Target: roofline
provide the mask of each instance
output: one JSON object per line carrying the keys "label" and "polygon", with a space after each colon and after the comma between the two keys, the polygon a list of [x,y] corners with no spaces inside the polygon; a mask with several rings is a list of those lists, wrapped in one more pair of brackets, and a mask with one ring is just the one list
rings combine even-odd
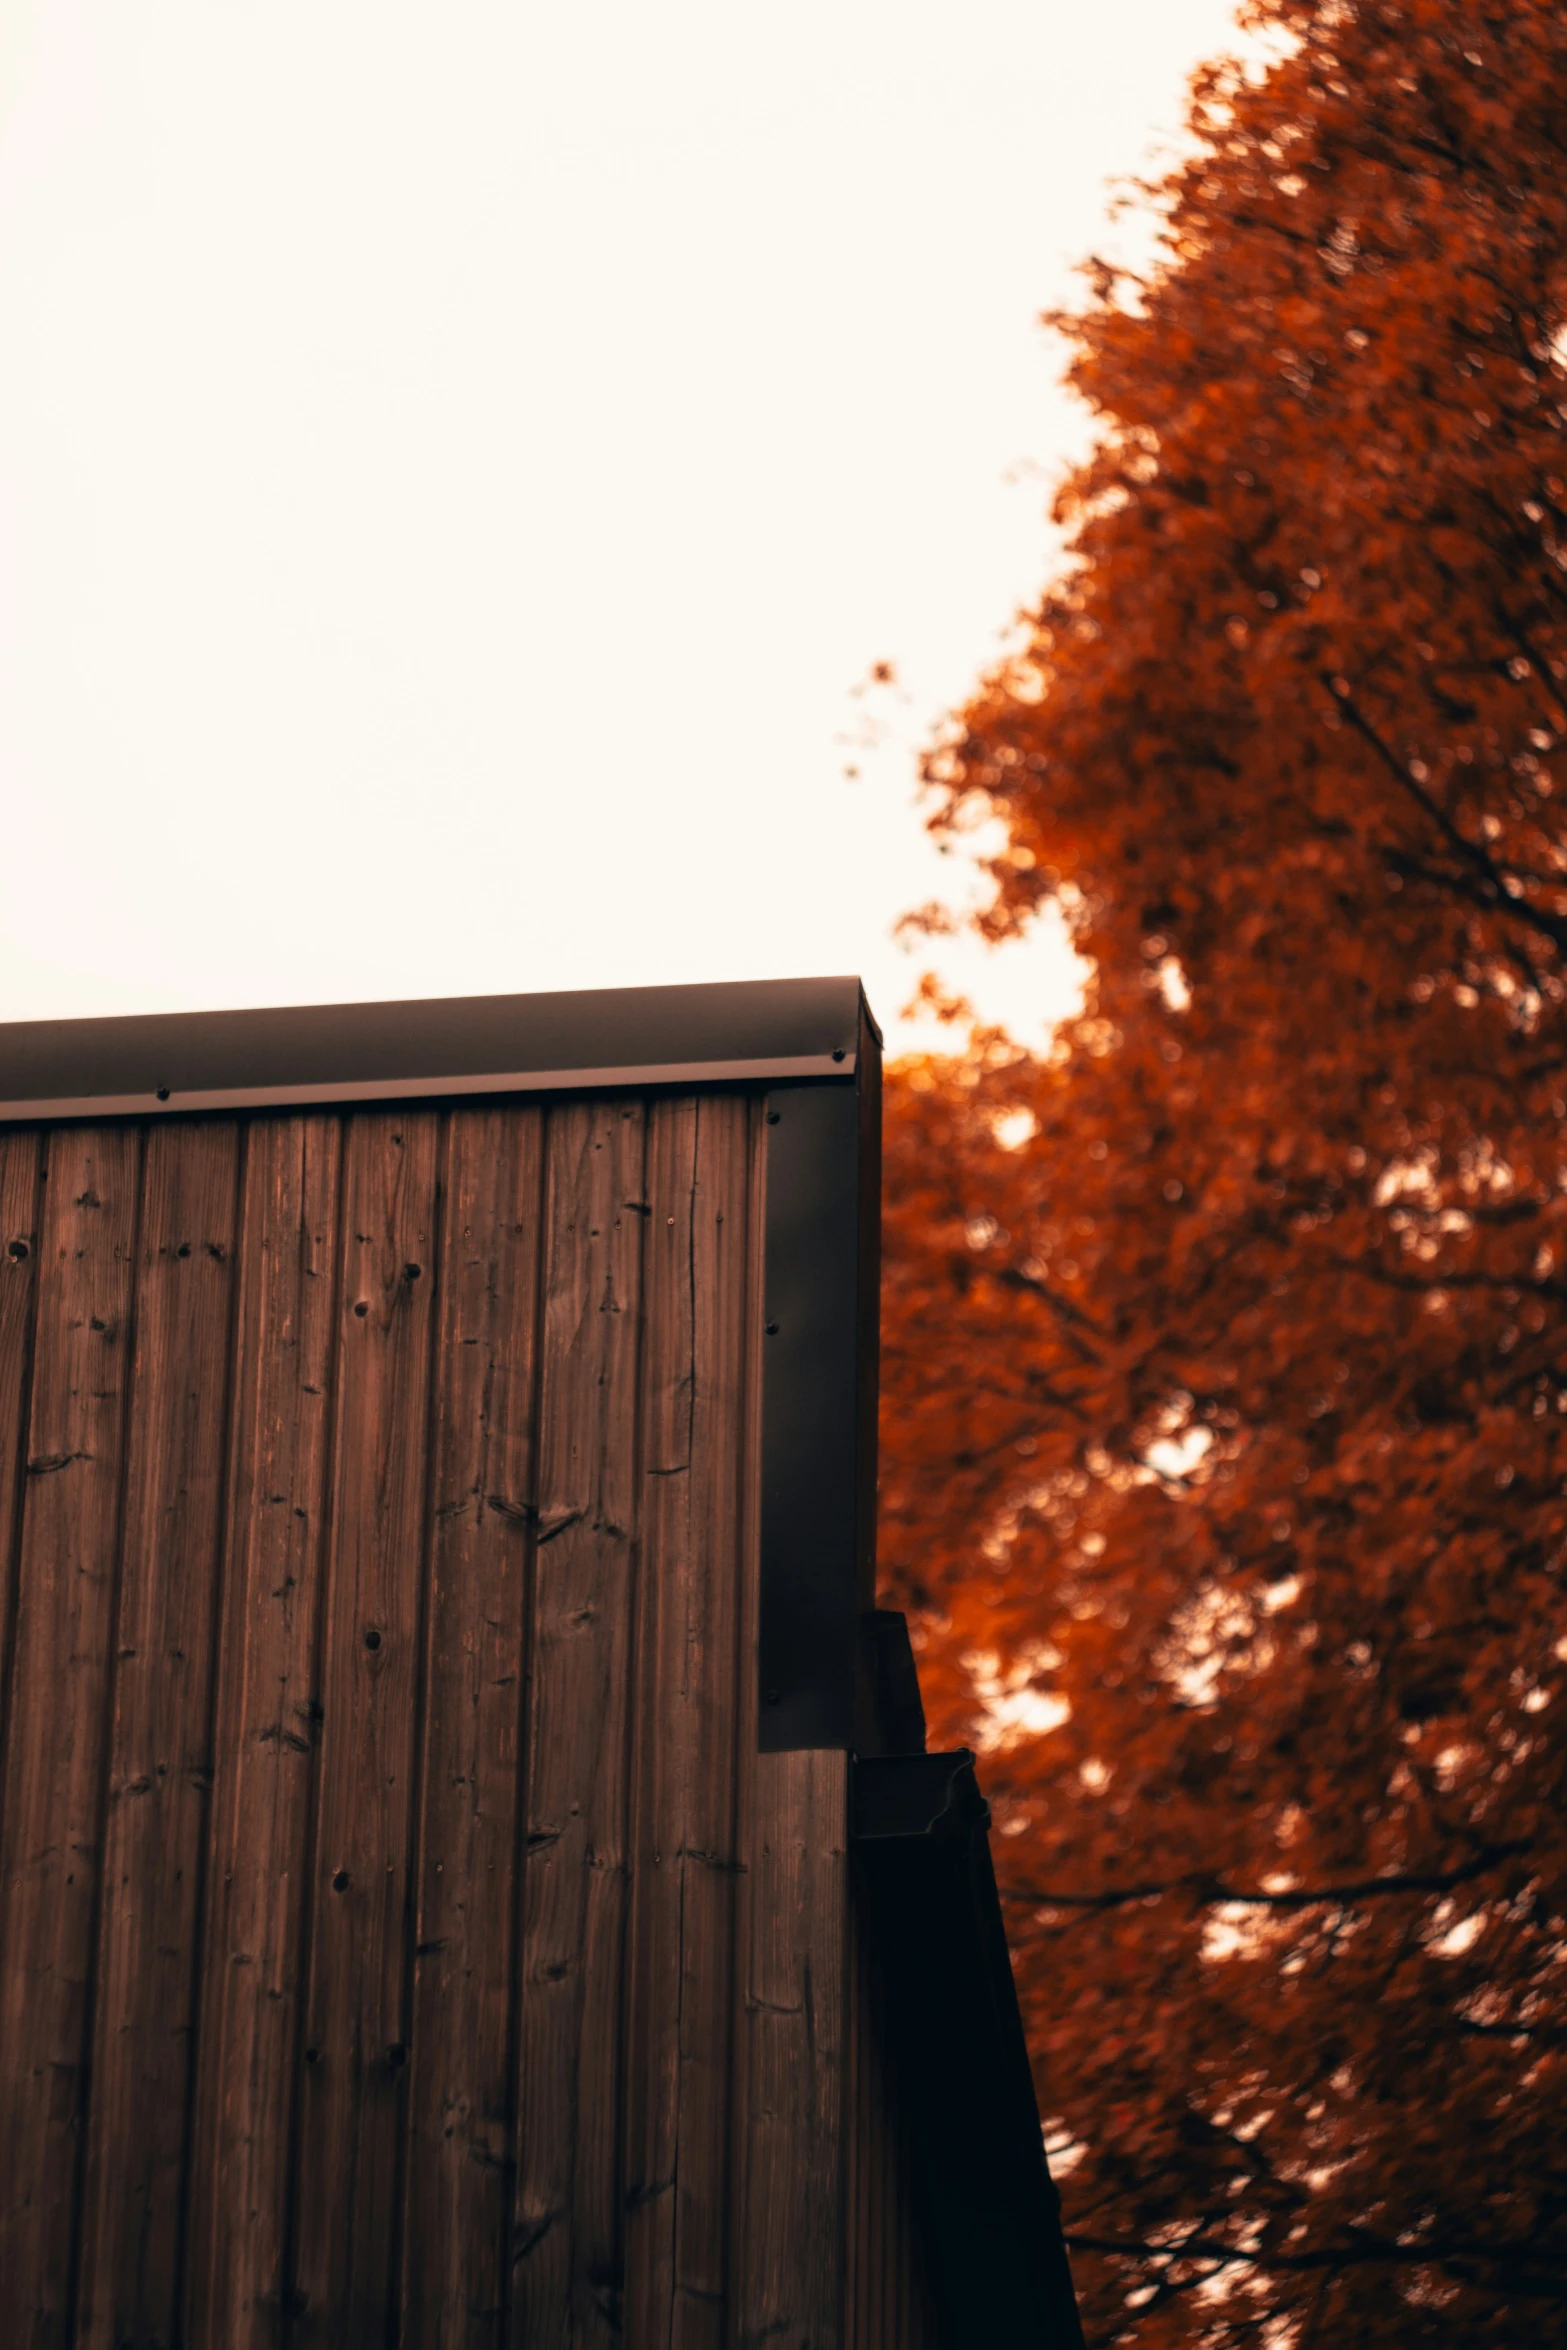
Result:
{"label": "roofline", "polygon": [[880,1036],[855,976],[184,1013],[0,1024],[0,1124],[533,1092],[853,1079],[863,1014],[878,1045]]}

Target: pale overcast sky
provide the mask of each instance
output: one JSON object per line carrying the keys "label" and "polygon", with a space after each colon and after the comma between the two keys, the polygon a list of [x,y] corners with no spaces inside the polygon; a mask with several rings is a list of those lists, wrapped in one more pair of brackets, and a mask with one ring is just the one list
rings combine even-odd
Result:
{"label": "pale overcast sky", "polygon": [[[916,748],[983,666],[1049,563],[1048,481],[1084,437],[1036,314],[1072,293],[1072,264],[1105,239],[1106,187],[1175,133],[1191,66],[1232,39],[1230,0],[792,0],[611,0],[545,9],[534,0],[9,0],[0,20],[0,1018],[860,970],[891,1033],[917,968],[889,936],[898,912],[961,879],[926,844],[912,802]],[[997,959],[954,948],[940,962],[986,1009],[1031,1035],[1070,995],[1069,960],[1045,935]],[[881,659],[899,667],[879,750],[857,751],[855,684]]]}

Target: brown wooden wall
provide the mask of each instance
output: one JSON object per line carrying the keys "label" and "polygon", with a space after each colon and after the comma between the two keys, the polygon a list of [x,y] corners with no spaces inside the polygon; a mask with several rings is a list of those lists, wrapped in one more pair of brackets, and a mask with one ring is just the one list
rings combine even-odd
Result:
{"label": "brown wooden wall", "polygon": [[882,1987],[870,1936],[861,1923],[851,1889],[847,1939],[848,1987],[845,2060],[846,2248],[844,2350],[942,2350],[916,2227],[910,2157],[897,2080],[884,2029]]}
{"label": "brown wooden wall", "polygon": [[[503,2344],[917,2349],[919,2333],[869,2330],[845,2222],[887,2235],[890,2188],[846,2152],[843,2104],[849,1979],[845,1756],[757,1753],[754,1682],[761,1114],[754,1098],[713,1094],[0,1130],[0,2276],[5,2338],[32,2349]],[[854,2049],[861,2142],[870,2054]]]}

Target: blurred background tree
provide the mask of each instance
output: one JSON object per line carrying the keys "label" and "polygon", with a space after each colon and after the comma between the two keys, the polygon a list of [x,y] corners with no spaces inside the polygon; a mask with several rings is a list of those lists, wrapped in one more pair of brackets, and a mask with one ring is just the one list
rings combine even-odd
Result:
{"label": "blurred background tree", "polygon": [[1011,659],[985,681],[928,763],[937,830],[1000,817],[993,935],[1060,901],[1092,970],[1085,1009],[1043,1060],[981,1035],[962,1058],[906,1064],[889,1090],[883,1571],[916,1618],[936,1735],[984,1745],[1015,1952],[1091,2341],[1148,2345],[1534,2345],[1567,2339],[1567,1692],[1567,429],[1567,17],[1553,0],[1260,0],[1249,21],[1275,41],[1266,76],[1216,64],[1195,85],[1193,154],[1158,190],[1164,250],[1145,282],[1100,269],[1068,331],[1098,445],[1059,498],[1074,550]]}

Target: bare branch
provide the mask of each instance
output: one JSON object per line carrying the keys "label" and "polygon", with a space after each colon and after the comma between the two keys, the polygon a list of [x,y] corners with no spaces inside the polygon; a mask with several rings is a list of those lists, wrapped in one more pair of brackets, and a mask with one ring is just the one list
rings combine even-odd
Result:
{"label": "bare branch", "polygon": [[1233,1887],[1202,1871],[1159,1882],[1154,1881],[1086,1893],[1011,1884],[999,1887],[1003,1900],[1045,1908],[1108,1910],[1183,1892],[1195,1894],[1201,1907],[1248,1906],[1283,1911],[1298,1911],[1319,1906],[1346,1906],[1365,1899],[1395,1895],[1445,1893],[1532,1849],[1532,1840],[1516,1839],[1483,1847],[1474,1857],[1452,1869],[1391,1872],[1324,1886],[1266,1890]]}
{"label": "bare branch", "polygon": [[1451,2264],[1475,2262],[1534,2273],[1537,2282],[1515,2273],[1508,2278],[1508,2289],[1532,2297],[1553,2297],[1562,2290],[1563,2262],[1536,2250],[1531,2239],[1496,2243],[1473,2239],[1408,2244],[1357,2232],[1351,2244],[1307,2249],[1296,2253],[1258,2249],[1245,2250],[1220,2238],[1193,2235],[1174,2243],[1155,2243],[1086,2235],[1067,2229],[1064,2239],[1071,2250],[1090,2250],[1113,2257],[1164,2264],[1174,2260],[1207,2259],[1222,2267],[1241,2266],[1267,2272],[1310,2273],[1375,2263],[1448,2268]]}
{"label": "bare branch", "polygon": [[[1323,680],[1335,704],[1469,870],[1467,894],[1490,911],[1511,915],[1550,939],[1559,950],[1567,949],[1567,918],[1553,915],[1507,892],[1503,874],[1482,844],[1470,840],[1414,777],[1358,706],[1347,686],[1340,692],[1326,675]],[[1456,889],[1464,889],[1460,875],[1439,876]]]}

